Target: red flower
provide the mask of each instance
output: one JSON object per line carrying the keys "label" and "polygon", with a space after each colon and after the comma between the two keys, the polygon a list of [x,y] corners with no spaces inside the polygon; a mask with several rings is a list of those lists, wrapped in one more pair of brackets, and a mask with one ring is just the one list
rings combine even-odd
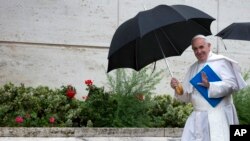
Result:
{"label": "red flower", "polygon": [[76,92],[75,88],[70,85],[69,84],[66,92],[67,97],[71,99],[74,98],[74,97],[76,93]]}
{"label": "red flower", "polygon": [[53,124],[55,122],[55,118],[54,117],[50,117],[49,122]]}
{"label": "red flower", "polygon": [[15,119],[16,123],[22,123],[24,121],[23,117],[19,116],[18,115]]}
{"label": "red flower", "polygon": [[85,84],[88,86],[89,86],[93,85],[93,81],[91,80],[85,80]]}

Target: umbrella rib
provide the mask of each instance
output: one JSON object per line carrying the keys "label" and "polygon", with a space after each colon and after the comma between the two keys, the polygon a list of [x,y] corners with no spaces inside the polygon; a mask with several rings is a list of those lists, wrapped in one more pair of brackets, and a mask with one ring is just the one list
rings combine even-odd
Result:
{"label": "umbrella rib", "polygon": [[138,46],[139,42],[138,44],[139,40],[137,38],[136,40],[135,43],[136,41],[135,52],[135,61],[136,69],[137,71],[139,67],[138,64],[138,54],[139,56],[138,51],[139,46],[138,48]]}
{"label": "umbrella rib", "polygon": [[164,35],[170,43],[172,45],[170,46],[174,46],[173,47],[178,54],[180,54],[180,52],[178,50],[169,38],[166,32],[161,28],[160,29],[163,33]]}

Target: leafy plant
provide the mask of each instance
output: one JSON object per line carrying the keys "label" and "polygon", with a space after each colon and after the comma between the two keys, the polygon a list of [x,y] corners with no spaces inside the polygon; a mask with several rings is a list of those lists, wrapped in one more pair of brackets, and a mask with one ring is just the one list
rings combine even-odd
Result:
{"label": "leafy plant", "polygon": [[192,105],[191,104],[187,104],[180,102],[173,98],[169,95],[163,95],[159,96],[155,96],[152,101],[153,104],[148,113],[151,117],[152,121],[152,127],[184,127],[186,120],[191,113],[193,109]]}
{"label": "leafy plant", "polygon": [[136,96],[132,95],[124,95],[116,94],[115,93],[114,98],[117,102],[117,107],[113,121],[113,126],[116,127],[150,127],[150,117],[147,113],[147,112],[150,107],[150,100],[149,96],[146,96],[146,97],[142,99]]}
{"label": "leafy plant", "polygon": [[[77,93],[76,89],[72,86],[62,86],[61,88],[51,89],[46,86],[39,86],[35,88],[31,87],[27,87],[22,84],[19,86],[9,83],[0,88],[0,120],[0,126],[15,127],[19,126],[28,127],[108,127],[155,127],[178,126],[182,123],[171,122],[175,117],[182,122],[186,117],[187,110],[182,111],[182,105],[174,101],[169,97],[164,101],[156,97],[152,99],[152,91],[151,91],[160,79],[160,74],[149,74],[145,71],[139,73],[129,74],[123,71],[121,76],[129,77],[126,79],[119,78],[120,74],[115,77],[116,81],[112,81],[113,87],[112,91],[106,92],[103,87],[96,87],[91,80],[86,80],[85,83],[87,86],[88,96],[84,97],[85,101],[78,100],[74,98]],[[156,119],[160,122],[155,123]],[[112,80],[115,80],[111,77]]]}
{"label": "leafy plant", "polygon": [[38,88],[26,87],[22,84],[19,86],[15,86],[11,83],[9,83],[0,88],[0,97],[1,95],[0,104],[0,118],[2,119],[0,122],[0,126],[16,126],[33,127],[56,126],[60,127],[63,126],[73,126],[74,117],[79,115],[82,111],[82,107],[84,103],[78,100],[74,99],[71,94],[69,98],[66,92],[68,87],[63,87],[60,89],[55,89],[53,90],[46,87],[39,86]]}
{"label": "leafy plant", "polygon": [[246,71],[243,75],[243,79],[246,80],[248,80],[250,77],[250,71]]}
{"label": "leafy plant", "polygon": [[[238,116],[240,124],[248,124],[249,126],[250,122],[250,113],[248,112],[250,108],[250,86],[245,87],[247,88],[241,89],[241,90],[236,92],[233,94],[233,98],[236,109]],[[249,71],[246,71],[243,75],[243,77],[245,81],[249,79]]]}
{"label": "leafy plant", "polygon": [[112,95],[117,104],[117,109],[116,109],[113,121],[113,126],[118,127],[150,127],[150,117],[147,112],[151,105],[150,100],[151,95],[156,86],[160,81],[162,77],[162,71],[156,72],[149,72],[147,67],[137,72],[132,70],[127,72],[125,69],[116,69],[114,75],[107,75],[108,83]]}
{"label": "leafy plant", "polygon": [[234,101],[236,109],[240,123],[241,124],[249,125],[250,123],[250,115],[249,111],[250,107],[250,88],[249,86],[235,93],[233,96]]}
{"label": "leafy plant", "polygon": [[132,71],[129,72],[124,69],[118,69],[113,72],[115,72],[114,75],[107,74],[108,85],[112,93],[126,95],[134,95],[139,93],[148,94],[152,94],[152,92],[155,88],[155,86],[159,83],[162,78],[162,71],[156,72],[149,72],[148,68],[147,67],[137,72],[132,70]]}
{"label": "leafy plant", "polygon": [[111,127],[112,125],[113,120],[114,116],[114,112],[116,111],[117,107],[117,102],[114,100],[112,98],[110,94],[104,91],[104,87],[100,88],[96,86],[91,84],[92,85],[88,85],[88,89],[86,90],[89,90],[88,97],[86,101],[86,104],[88,108],[88,120],[90,120],[91,120],[91,125],[90,122],[90,121],[88,121],[88,125],[90,126],[97,127]]}

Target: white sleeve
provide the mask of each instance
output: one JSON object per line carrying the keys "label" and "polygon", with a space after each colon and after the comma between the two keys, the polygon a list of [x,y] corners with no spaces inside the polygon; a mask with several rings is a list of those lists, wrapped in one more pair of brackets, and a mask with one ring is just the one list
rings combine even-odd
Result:
{"label": "white sleeve", "polygon": [[210,82],[210,86],[208,90],[208,97],[211,98],[217,98],[226,96],[233,93],[234,91],[238,90],[237,80],[236,79],[232,66],[230,62],[225,60],[226,61],[222,61],[224,62],[219,64],[221,64],[219,68],[220,68],[218,74],[219,72],[220,78],[221,76],[222,81],[212,82]]}
{"label": "white sleeve", "polygon": [[195,65],[193,65],[189,67],[186,74],[185,75],[184,79],[183,80],[182,87],[183,85],[183,93],[182,95],[178,95],[175,91],[175,98],[180,101],[187,103],[191,102],[191,94],[193,90],[193,88],[191,84],[190,85],[189,81],[191,77],[191,74],[195,73],[192,71],[194,71],[193,66]]}
{"label": "white sleeve", "polygon": [[191,94],[185,93],[185,92],[181,95],[179,95],[175,93],[175,98],[180,101],[187,103],[189,103],[191,100]]}

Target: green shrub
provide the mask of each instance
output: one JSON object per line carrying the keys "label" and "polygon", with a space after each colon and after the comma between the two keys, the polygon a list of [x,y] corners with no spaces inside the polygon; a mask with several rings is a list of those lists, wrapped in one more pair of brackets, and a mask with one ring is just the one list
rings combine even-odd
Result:
{"label": "green shrub", "polygon": [[112,126],[117,127],[150,127],[150,117],[147,112],[151,105],[150,97],[154,90],[156,85],[159,83],[162,78],[162,71],[157,72],[153,72],[148,69],[150,68],[144,68],[138,72],[133,70],[128,71],[125,69],[118,69],[114,71],[114,75],[107,74],[108,84],[111,91],[113,97],[117,104],[117,108],[115,112],[113,121]]}
{"label": "green shrub", "polygon": [[114,98],[117,102],[117,107],[113,121],[113,126],[116,127],[149,127],[150,125],[150,117],[147,113],[147,111],[150,107],[150,100],[148,96],[143,96],[143,98],[140,98],[140,96],[130,95],[126,95],[114,94],[113,96]]}
{"label": "green shrub", "polygon": [[235,93],[233,96],[234,101],[236,109],[240,123],[240,124],[244,124],[249,125],[250,123],[250,111],[249,113],[250,105],[250,88],[249,86]]}
{"label": "green shrub", "polygon": [[55,126],[62,127],[69,126],[73,126],[74,122],[73,121],[75,117],[79,115],[82,111],[82,107],[84,106],[84,103],[78,100],[69,98],[66,95],[67,86],[60,89],[55,89],[53,90],[46,87],[39,86],[38,88],[26,87],[22,84],[19,86],[15,86],[11,83],[9,83],[0,88],[0,97],[1,95],[0,104],[0,120],[0,126],[15,126],[34,127]]}
{"label": "green shrub", "polygon": [[128,71],[125,69],[120,69],[114,70],[114,75],[108,74],[107,75],[108,85],[112,93],[124,95],[135,95],[141,93],[147,95],[152,94],[153,90],[155,90],[156,85],[159,84],[159,83],[162,78],[162,70],[157,72],[152,72],[146,67],[139,71],[138,72],[133,70],[129,71]]}
{"label": "green shrub", "polygon": [[191,113],[193,110],[193,108],[191,104],[187,104],[180,102],[173,98],[169,95],[160,95],[162,96],[157,96],[153,98],[152,102],[153,104],[148,113],[151,117],[152,121],[151,120],[152,125],[150,126],[155,127],[184,127],[184,125],[188,117]]}
{"label": "green shrub", "polygon": [[[98,87],[94,85],[90,85],[87,90],[89,91],[88,93],[88,97],[86,101],[86,104],[88,108],[86,112],[87,112],[87,116],[88,120],[92,120],[90,125],[94,127],[112,127],[113,120],[115,112],[117,109],[117,101],[113,99],[111,95],[109,93],[105,92],[103,87],[101,88]],[[90,121],[88,121],[89,122],[90,124]]]}
{"label": "green shrub", "polygon": [[[233,98],[236,109],[238,116],[240,124],[247,125],[249,125],[250,123],[250,115],[249,111],[250,107],[250,86],[245,87],[247,88],[241,89],[241,90],[236,92],[233,94]],[[249,78],[250,71],[246,71],[243,75],[244,80],[247,81]]]}
{"label": "green shrub", "polygon": [[152,73],[143,68],[142,71],[128,73],[124,70],[120,70],[116,72],[115,76],[108,75],[110,89],[107,93],[103,87],[96,87],[91,80],[86,80],[85,83],[87,86],[88,95],[85,101],[78,100],[74,98],[76,91],[73,86],[63,86],[60,88],[54,89],[44,86],[39,86],[35,88],[31,87],[25,87],[22,83],[20,86],[16,86],[11,83],[7,84],[0,88],[0,120],[0,126],[5,127],[5,126],[12,127],[18,126],[29,127],[49,127],[53,126],[58,127],[181,127],[191,108],[174,100],[169,96],[157,96],[152,99],[152,92],[161,79],[161,71]]}

